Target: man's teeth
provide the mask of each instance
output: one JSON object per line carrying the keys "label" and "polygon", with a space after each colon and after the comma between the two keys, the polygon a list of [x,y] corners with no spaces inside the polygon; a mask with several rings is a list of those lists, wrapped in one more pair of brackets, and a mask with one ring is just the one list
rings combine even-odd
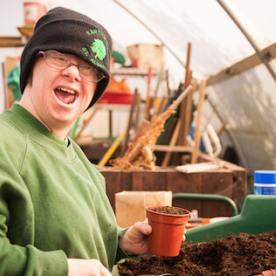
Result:
{"label": "man's teeth", "polygon": [[76,92],[73,90],[68,89],[63,87],[59,87],[58,90],[61,90],[71,94],[75,94]]}

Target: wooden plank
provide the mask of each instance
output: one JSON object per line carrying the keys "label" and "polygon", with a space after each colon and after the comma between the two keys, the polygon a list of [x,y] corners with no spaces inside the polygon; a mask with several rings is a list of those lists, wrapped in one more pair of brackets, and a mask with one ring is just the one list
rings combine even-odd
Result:
{"label": "wooden plank", "polygon": [[240,170],[237,170],[233,171],[233,198],[242,197],[246,196],[247,194],[247,172],[245,169],[244,171]]}
{"label": "wooden plank", "polygon": [[183,173],[187,173],[204,172],[210,170],[221,168],[219,164],[215,164],[210,162],[202,162],[200,163],[192,164],[188,164],[176,166],[176,170],[181,172]]}
{"label": "wooden plank", "polygon": [[121,176],[120,181],[121,179],[120,187],[121,191],[131,191],[133,190],[132,185],[132,173],[130,172],[121,172]]}
{"label": "wooden plank", "polygon": [[[222,168],[212,171],[187,174],[176,171],[175,168],[161,168],[157,171],[148,171],[141,169],[137,169],[130,171],[124,172],[120,170],[110,169],[100,170],[106,179],[106,188],[107,194],[113,208],[115,203],[115,193],[125,190],[126,191],[172,191],[173,194],[178,193],[218,194],[227,196],[235,201],[235,187],[240,186],[242,187],[246,185],[246,181],[243,177],[246,170],[237,166],[232,167],[238,169],[234,172],[227,168]],[[173,200],[173,205],[185,208],[189,210],[197,209],[200,217],[232,216],[232,210],[228,203],[221,201],[212,200],[182,199]],[[237,174],[237,179],[232,175]]]}
{"label": "wooden plank", "polygon": [[[132,184],[132,190],[135,191],[143,191],[144,189],[144,181],[146,181],[146,179],[145,172],[141,170],[140,172],[133,172],[132,170],[132,176],[131,180]],[[154,181],[154,179],[149,180],[148,178],[147,181]]]}
{"label": "wooden plank", "polygon": [[190,146],[189,147],[183,146],[178,146],[162,145],[154,145],[153,147],[154,151],[167,152],[185,152],[183,153],[187,152],[191,152],[192,150]]}
{"label": "wooden plank", "polygon": [[105,178],[106,182],[106,192],[111,205],[114,211],[115,211],[115,193],[120,192],[121,190],[120,184],[121,182],[121,171],[119,170],[100,170],[100,171]]}
{"label": "wooden plank", "polygon": [[238,197],[245,197],[247,194],[247,170],[244,168],[232,163],[222,160],[218,158],[214,158],[207,155],[208,154],[201,153],[200,155],[199,162],[207,162],[205,161],[217,162],[221,164],[223,164],[224,168],[230,169],[232,173],[233,183],[233,193],[232,198],[235,199]]}
{"label": "wooden plank", "polygon": [[158,183],[158,187],[160,187],[161,191],[170,191],[169,187],[168,189],[167,177],[167,173],[166,169],[164,172],[161,168],[158,173],[158,175],[156,181]]}
{"label": "wooden plank", "polygon": [[[256,53],[252,55],[228,67],[222,70],[216,74],[212,76],[210,76],[207,80],[207,86],[209,85],[213,85],[227,79],[253,68],[258,65],[262,64],[262,62]],[[274,43],[269,46],[263,49],[264,56],[271,60],[276,58],[276,43]]]}
{"label": "wooden plank", "polygon": [[0,37],[0,47],[6,48],[7,47],[13,47],[22,46],[22,42],[21,37]]}
{"label": "wooden plank", "polygon": [[201,174],[184,174],[177,171],[173,169],[174,170],[168,171],[167,172],[167,189],[173,191],[173,193],[202,193],[202,178]]}
{"label": "wooden plank", "polygon": [[143,171],[138,170],[136,171],[132,171],[132,189],[135,191],[156,191],[165,190],[166,188],[166,179],[163,175],[162,177],[162,172],[158,171],[147,171],[143,170]]}
{"label": "wooden plank", "polygon": [[[202,191],[203,194],[214,194],[223,195],[233,199],[233,183],[232,172],[226,169],[215,172],[205,172],[202,176],[202,184],[203,182]],[[205,217],[228,216],[232,216],[232,209],[230,205],[225,202],[221,201],[214,201],[202,200],[202,216]]]}
{"label": "wooden plank", "polygon": [[[199,174],[185,174],[175,171],[172,170],[167,172],[167,189],[172,191],[174,193],[172,194],[179,193],[202,193],[202,176]],[[194,209],[198,210],[199,214],[203,213],[202,212],[202,201],[198,200],[184,199],[174,199],[173,201],[173,205],[176,206],[184,208],[190,210]]]}

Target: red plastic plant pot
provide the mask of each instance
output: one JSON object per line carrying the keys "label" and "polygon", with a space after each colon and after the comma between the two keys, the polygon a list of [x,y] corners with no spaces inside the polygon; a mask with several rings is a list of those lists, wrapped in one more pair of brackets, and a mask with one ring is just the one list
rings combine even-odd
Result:
{"label": "red plastic plant pot", "polygon": [[[182,238],[184,232],[184,228],[189,218],[190,213],[188,210],[176,207],[162,206],[147,206],[146,210],[148,221],[152,228],[152,233],[148,236],[149,249],[149,253],[160,256],[175,256],[179,255],[181,246]],[[164,208],[170,208],[169,212],[159,212]],[[175,214],[169,214],[172,210]]]}

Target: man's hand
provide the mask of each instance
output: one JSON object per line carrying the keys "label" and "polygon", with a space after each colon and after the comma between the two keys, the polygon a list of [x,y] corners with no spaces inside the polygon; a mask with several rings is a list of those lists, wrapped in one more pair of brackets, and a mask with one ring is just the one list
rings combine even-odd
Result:
{"label": "man's hand", "polygon": [[138,255],[147,254],[148,252],[148,236],[152,231],[152,227],[148,224],[147,220],[143,222],[137,222],[126,231],[123,236],[121,242],[121,246],[124,251],[129,255]]}
{"label": "man's hand", "polygon": [[84,259],[67,259],[68,263],[68,276],[112,276],[112,275],[101,263],[101,262],[95,259],[86,260]]}
{"label": "man's hand", "polygon": [[[129,255],[140,255],[149,253],[148,250],[148,235],[150,235],[152,231],[152,227],[148,224],[148,220],[143,221],[145,222],[137,222],[126,231],[123,236],[121,242],[121,246],[124,251]],[[184,228],[184,231],[182,241],[185,241],[186,237],[185,238],[186,228]]]}

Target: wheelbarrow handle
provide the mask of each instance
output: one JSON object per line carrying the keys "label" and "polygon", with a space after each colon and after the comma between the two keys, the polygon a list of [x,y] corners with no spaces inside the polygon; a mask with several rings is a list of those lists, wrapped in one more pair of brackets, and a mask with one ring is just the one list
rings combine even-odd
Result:
{"label": "wheelbarrow handle", "polygon": [[191,193],[174,193],[172,197],[173,201],[175,199],[190,199],[207,200],[211,200],[224,201],[230,205],[232,209],[232,216],[235,216],[239,214],[237,206],[235,202],[230,198],[226,196],[214,194],[209,194]]}

